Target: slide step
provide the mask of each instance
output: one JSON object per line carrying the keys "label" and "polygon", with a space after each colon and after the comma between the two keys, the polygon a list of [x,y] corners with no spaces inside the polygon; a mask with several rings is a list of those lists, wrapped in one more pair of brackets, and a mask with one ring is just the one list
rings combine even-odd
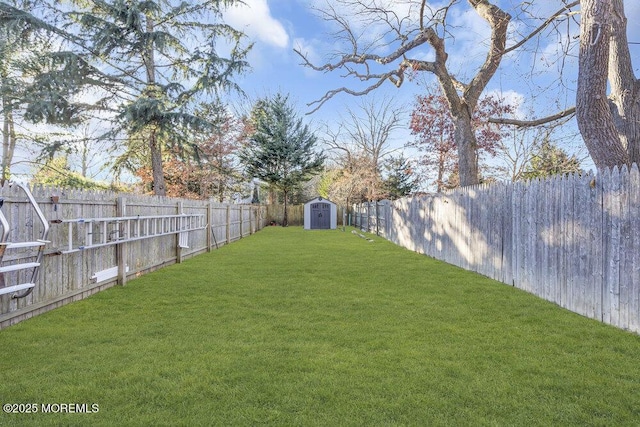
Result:
{"label": "slide step", "polygon": [[50,243],[50,241],[40,240],[36,241],[30,242],[16,242],[18,243],[8,242],[0,243],[0,245],[4,245],[8,249],[20,248],[39,247],[44,246],[48,243]]}
{"label": "slide step", "polygon": [[37,267],[41,264],[37,262],[34,262],[30,263],[16,264],[0,267],[0,273],[2,273],[20,270],[32,268]]}
{"label": "slide step", "polygon": [[25,284],[21,284],[13,286],[0,288],[0,295],[12,293],[31,288],[35,287],[35,283],[23,283]]}

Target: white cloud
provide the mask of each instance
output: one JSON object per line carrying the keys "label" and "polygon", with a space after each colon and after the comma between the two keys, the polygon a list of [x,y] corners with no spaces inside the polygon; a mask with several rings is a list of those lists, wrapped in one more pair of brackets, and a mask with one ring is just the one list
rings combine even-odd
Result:
{"label": "white cloud", "polygon": [[308,40],[303,38],[295,38],[294,41],[294,48],[306,57],[312,64],[317,65],[322,63],[323,59],[318,50],[323,48],[319,40],[315,39]]}
{"label": "white cloud", "polygon": [[235,28],[244,32],[251,38],[256,40],[278,48],[287,48],[289,44],[289,36],[281,23],[271,16],[270,10],[266,0],[248,0],[244,5],[240,4],[235,5],[226,10],[224,14],[225,22]]}
{"label": "white cloud", "polygon": [[516,91],[512,90],[490,90],[485,93],[486,96],[493,96],[503,100],[505,104],[511,105],[515,107],[515,109],[512,116],[517,119],[524,119],[527,117],[527,113],[524,109],[526,97],[525,95]]}
{"label": "white cloud", "polygon": [[[450,29],[454,35],[447,37],[447,47],[449,55],[448,61],[450,70],[461,73],[464,75],[474,75],[486,59],[489,48],[491,33],[491,29],[488,23],[472,8],[455,8],[450,11],[449,21]],[[468,78],[468,76],[460,76],[463,78]]]}

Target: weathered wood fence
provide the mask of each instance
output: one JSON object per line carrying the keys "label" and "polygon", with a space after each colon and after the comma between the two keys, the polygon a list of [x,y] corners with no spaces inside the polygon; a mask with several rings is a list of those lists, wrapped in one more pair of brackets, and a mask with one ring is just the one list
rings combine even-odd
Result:
{"label": "weathered wood fence", "polygon": [[[64,189],[36,188],[31,191],[50,224],[50,231],[38,280],[33,292],[25,298],[12,299],[10,294],[0,295],[0,329],[70,302],[81,299],[126,280],[214,249],[254,233],[265,226],[265,210],[263,206],[223,204],[214,202],[103,192],[92,192]],[[206,227],[183,234],[181,242],[179,234],[170,234],[108,246],[65,253],[69,244],[68,224],[59,221],[80,218],[106,218],[128,216],[169,216],[179,214],[203,214]],[[41,235],[41,228],[22,190],[6,186],[0,189],[3,202],[1,208],[10,226],[9,242],[36,241]],[[5,253],[3,264],[27,262],[36,255],[32,248]],[[29,280],[24,278],[29,272],[0,273],[0,288]],[[74,245],[78,245],[76,233],[72,239]]]}
{"label": "weathered wood fence", "polygon": [[[304,204],[298,204],[296,205],[287,205],[288,226],[304,226]],[[281,225],[284,217],[284,206],[281,204],[270,204],[266,206],[266,217],[267,223],[275,222],[276,224]]]}
{"label": "weathered wood fence", "polygon": [[442,194],[365,204],[354,207],[356,225],[367,231],[376,232],[399,245],[484,275],[529,292],[582,315],[640,334],[640,174],[635,164],[630,170],[626,168],[600,171],[597,175],[576,175],[518,183],[502,183],[465,188]]}

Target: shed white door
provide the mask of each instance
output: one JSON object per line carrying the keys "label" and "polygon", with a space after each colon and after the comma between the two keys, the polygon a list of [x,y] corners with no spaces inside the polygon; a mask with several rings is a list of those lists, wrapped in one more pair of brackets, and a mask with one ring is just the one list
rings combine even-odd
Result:
{"label": "shed white door", "polygon": [[310,229],[330,229],[331,207],[329,203],[320,202],[316,203],[312,203],[310,210]]}

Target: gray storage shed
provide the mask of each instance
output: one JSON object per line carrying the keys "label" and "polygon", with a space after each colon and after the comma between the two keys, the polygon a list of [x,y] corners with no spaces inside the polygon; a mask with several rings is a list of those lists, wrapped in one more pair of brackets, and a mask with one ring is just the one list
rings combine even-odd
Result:
{"label": "gray storage shed", "polygon": [[321,197],[317,197],[304,204],[304,229],[337,229],[337,207],[335,203]]}

